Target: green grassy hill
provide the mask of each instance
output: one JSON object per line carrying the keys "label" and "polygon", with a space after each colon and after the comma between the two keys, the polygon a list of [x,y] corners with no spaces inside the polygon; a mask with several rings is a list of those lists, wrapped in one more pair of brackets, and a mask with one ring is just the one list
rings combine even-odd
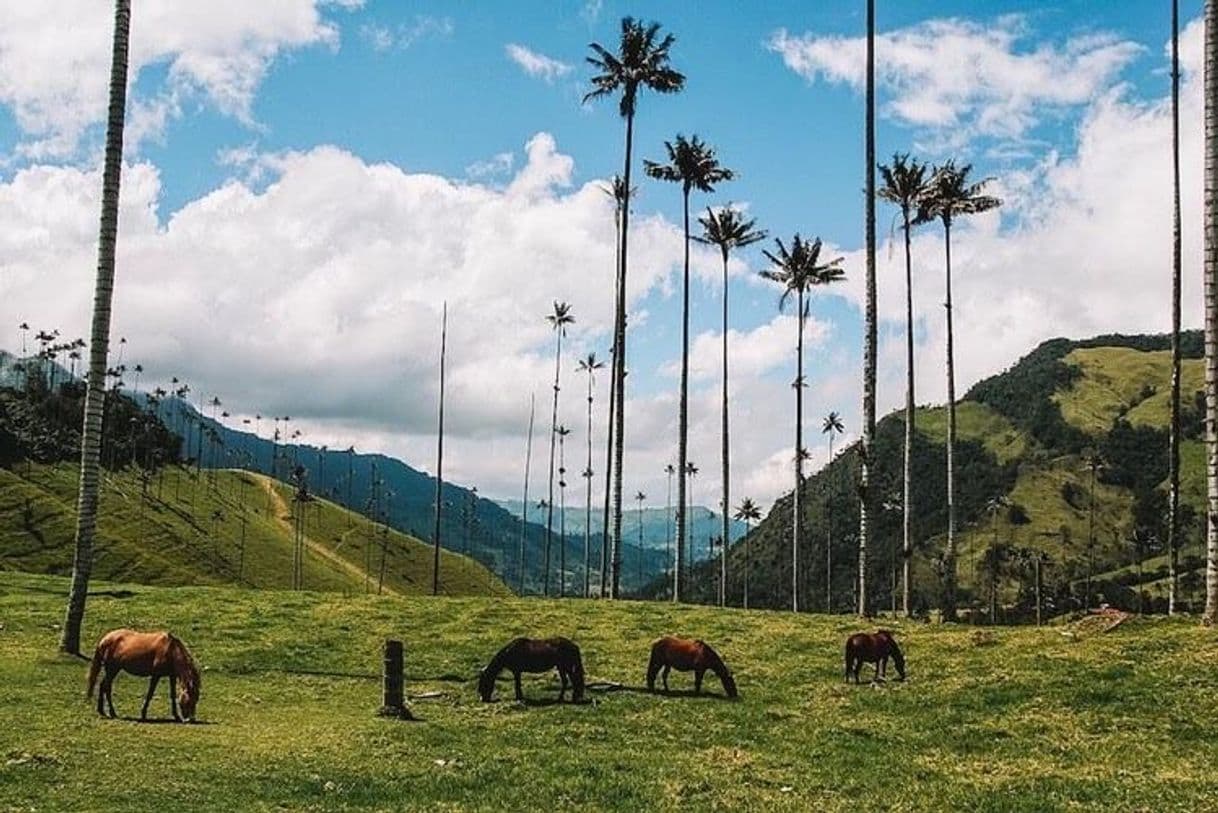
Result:
{"label": "green grassy hill", "polygon": [[[188,468],[170,465],[144,483],[133,469],[105,472],[94,571],[95,577],[158,585],[231,584],[261,588],[290,588],[295,536],[291,487],[267,477],[230,469],[198,474]],[[377,525],[324,499],[303,504],[305,546],[303,582],[306,589],[358,593],[379,588],[390,594],[430,594],[433,548],[410,536]],[[63,574],[71,572],[78,467],[64,463],[49,465],[22,463],[0,471],[0,570]],[[441,591],[448,595],[503,595],[509,592],[502,582],[479,563],[453,552],[441,551]],[[381,584],[382,550],[384,554],[384,578]]]}
{"label": "green grassy hill", "polygon": [[[1218,646],[1212,633],[1185,619],[1138,618],[1100,635],[1078,627],[1011,627],[978,634],[967,626],[897,625],[908,658],[909,681],[874,687],[842,684],[841,642],[858,622],[850,618],[629,602],[568,602],[533,599],[337,597],[333,594],[99,584],[86,613],[86,640],[121,625],[170,628],[188,643],[204,671],[198,725],[160,725],[98,719],[83,695],[85,663],[53,654],[67,584],[63,578],[0,573],[0,806],[16,810],[539,810],[898,810],[935,811],[1202,810],[1218,798],[1218,722],[1204,712],[1218,692]],[[525,678],[526,703],[477,701],[474,675],[500,645],[517,634],[566,634],[580,643],[589,680],[621,682],[624,691],[589,691],[590,703],[554,705],[558,683],[553,673]],[[666,631],[700,636],[713,643],[735,673],[742,699],[724,702],[717,681],[707,678],[709,697],[655,696],[640,691],[650,640]],[[417,724],[378,720],[380,646],[391,635],[405,641],[409,693],[441,695],[412,702]],[[120,716],[137,716],[146,682],[122,675],[113,692]],[[151,710],[157,718],[169,713],[163,684]],[[674,672],[672,688],[687,691],[692,678]],[[510,697],[510,680],[501,680],[497,697]]]}
{"label": "green grassy hill", "polygon": [[[991,591],[999,612],[1009,617],[1029,616],[1033,602],[1031,555],[1045,553],[1045,596],[1052,611],[1068,610],[1081,604],[1089,563],[1093,574],[1093,599],[1131,608],[1159,606],[1166,596],[1165,515],[1170,357],[1164,336],[1107,336],[1085,341],[1054,340],[1046,342],[1005,372],[977,384],[958,405],[958,516],[961,530],[959,572],[965,604],[988,614]],[[800,572],[806,607],[841,610],[855,605],[858,451],[854,445],[805,483],[806,540]],[[938,606],[945,523],[945,408],[919,408],[914,459],[914,601],[922,607]],[[1182,385],[1182,596],[1186,605],[1201,598],[1201,521],[1204,499],[1201,335],[1185,333]],[[875,483],[879,515],[875,517],[868,576],[873,611],[892,606],[893,567],[899,566],[904,413],[892,413],[877,426]],[[750,595],[755,606],[783,607],[790,605],[790,495],[779,500],[751,536]],[[729,595],[739,603],[743,589],[744,545],[737,542],[729,553]],[[716,578],[710,566],[693,570],[693,597],[709,601]],[[1094,451],[1104,460],[1095,482],[1094,537],[1091,518],[1091,478],[1086,459]],[[832,600],[826,598],[825,579],[831,565]],[[990,510],[996,497],[1006,503]]]}

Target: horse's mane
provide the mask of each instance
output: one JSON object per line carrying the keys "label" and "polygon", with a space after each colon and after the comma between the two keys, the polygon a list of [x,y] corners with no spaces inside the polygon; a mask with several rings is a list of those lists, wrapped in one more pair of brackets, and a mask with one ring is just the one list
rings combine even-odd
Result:
{"label": "horse's mane", "polygon": [[197,693],[201,684],[200,672],[193,657],[181,640],[170,634],[170,644],[172,656],[176,666],[180,667],[180,677],[188,691],[193,694]]}
{"label": "horse's mane", "polygon": [[492,686],[500,673],[511,649],[517,645],[522,639],[517,638],[505,645],[493,656],[488,664],[479,674],[478,681],[480,690]]}

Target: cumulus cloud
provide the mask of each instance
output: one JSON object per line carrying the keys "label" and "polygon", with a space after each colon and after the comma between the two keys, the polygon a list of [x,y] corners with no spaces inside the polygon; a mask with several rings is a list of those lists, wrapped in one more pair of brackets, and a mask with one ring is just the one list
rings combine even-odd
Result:
{"label": "cumulus cloud", "polygon": [[[963,19],[938,19],[876,35],[876,75],[885,97],[884,113],[899,122],[932,131],[945,146],[957,146],[978,135],[1013,140],[1025,136],[1041,119],[1064,109],[1086,105],[1098,94],[1109,89],[1115,76],[1143,50],[1140,45],[1105,34],[1077,35],[1059,46],[1043,42],[1027,47],[1028,32],[1022,16],[1008,15],[985,24]],[[865,38],[796,34],[780,29],[768,40],[768,48],[780,55],[785,65],[811,82],[820,80],[862,88],[865,82]]]}
{"label": "cumulus cloud", "polygon": [[446,38],[452,36],[456,27],[451,17],[439,17],[427,15],[416,15],[412,22],[391,26],[372,23],[361,25],[359,29],[360,37],[376,51],[383,52],[394,48],[407,49],[422,40],[430,38]]}
{"label": "cumulus cloud", "polygon": [[505,46],[505,52],[508,58],[516,64],[530,76],[540,78],[549,84],[571,72],[572,66],[515,43],[510,43]]}
{"label": "cumulus cloud", "polygon": [[[156,136],[170,116],[176,115],[182,96],[200,97],[219,111],[249,124],[253,97],[273,60],[285,50],[316,45],[338,47],[339,29],[323,15],[323,6],[357,7],[361,0],[267,0],[258,3],[224,0],[196,4],[170,0],[148,0],[134,4],[129,71],[132,84],[149,66],[166,66],[167,80],[151,99],[132,99],[133,139]],[[22,155],[34,159],[73,155],[87,127],[104,119],[113,24],[112,4],[83,0],[65,0],[53,3],[0,3],[0,103],[10,107],[26,139],[17,148]]]}

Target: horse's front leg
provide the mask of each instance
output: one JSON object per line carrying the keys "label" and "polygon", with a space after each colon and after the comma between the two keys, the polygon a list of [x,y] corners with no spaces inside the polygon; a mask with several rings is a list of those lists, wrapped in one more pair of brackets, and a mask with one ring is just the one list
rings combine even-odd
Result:
{"label": "horse's front leg", "polygon": [[151,676],[147,693],[141,712],[141,720],[146,720],[149,706],[152,700],[157,686],[161,676],[155,674]]}
{"label": "horse's front leg", "polygon": [[702,690],[702,684],[705,671],[704,669],[699,669],[695,671],[695,694],[700,694]]}
{"label": "horse's front leg", "polygon": [[671,669],[671,666],[665,665],[663,669],[662,676],[662,681],[665,693],[670,692],[668,680]]}
{"label": "horse's front leg", "polygon": [[181,718],[178,711],[177,702],[176,675],[172,674],[169,677],[169,689],[172,718],[177,722],[181,722]]}
{"label": "horse's front leg", "polygon": [[568,687],[568,678],[567,671],[563,668],[559,666],[558,671],[561,683],[559,698],[560,703],[563,699]]}
{"label": "horse's front leg", "polygon": [[518,671],[514,671],[515,700],[519,701],[523,701],[524,697],[523,696],[521,681],[521,673]]}

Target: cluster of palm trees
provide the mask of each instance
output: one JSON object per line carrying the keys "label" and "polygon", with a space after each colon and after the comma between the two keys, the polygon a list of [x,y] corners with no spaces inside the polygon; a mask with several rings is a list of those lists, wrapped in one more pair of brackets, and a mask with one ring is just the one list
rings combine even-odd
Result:
{"label": "cluster of palm trees", "polygon": [[[586,101],[615,96],[625,128],[623,173],[614,185],[617,256],[606,476],[606,514],[603,533],[607,538],[611,504],[613,553],[611,596],[620,594],[623,459],[625,424],[626,294],[634,125],[641,90],[669,94],[682,91],[686,78],[669,63],[674,37],[656,25],[625,17],[616,52],[594,43],[588,61],[595,71]],[[126,99],[131,0],[116,0],[103,168],[100,237],[82,438],[82,455],[73,574],[60,647],[77,653],[91,569],[98,496],[98,476],[110,328]],[[950,288],[951,272],[951,227],[957,218],[998,206],[997,200],[983,193],[984,182],[971,182],[968,167],[949,163],[919,175],[917,161],[893,161],[885,175],[884,197],[902,209],[908,259],[909,230],[918,224],[938,220],[944,228],[947,281],[948,459],[948,541],[944,564],[944,611],[951,618],[955,603],[955,539],[953,450],[955,430]],[[1218,101],[1218,0],[1205,0],[1205,164],[1204,273],[1206,331],[1208,532],[1206,621],[1218,620],[1218,420]],[[858,611],[867,612],[866,561],[873,496],[870,481],[875,423],[877,318],[876,313],[875,242],[875,0],[866,0],[865,227],[866,247],[858,569]],[[688,286],[689,198],[692,191],[709,192],[733,175],[718,163],[714,150],[694,136],[665,143],[669,161],[645,163],[648,175],[682,185],[686,245],[678,480],[678,536],[688,520],[685,510],[688,401]],[[799,506],[804,454],[801,444],[802,338],[808,289],[842,279],[838,262],[820,260],[821,242],[797,236],[765,254],[774,266],[767,273],[784,287],[783,302],[795,296],[800,333],[797,353],[795,475],[792,560],[792,608],[799,608],[797,571],[801,520]],[[1173,277],[1173,334],[1177,333],[1179,305],[1178,9],[1173,1],[1173,130],[1176,202]],[[1173,343],[1172,546],[1176,544],[1178,381],[1178,343]],[[908,462],[906,464],[904,555],[906,563],[903,599],[908,610],[908,562],[911,552]],[[727,514],[728,442],[725,417],[723,513]],[[672,599],[680,599],[681,565],[679,553]],[[907,424],[912,425],[912,377],[907,385]],[[724,251],[743,244],[740,237],[718,243]],[[551,426],[551,447],[557,436],[556,419]],[[912,322],[912,304],[907,293],[907,318]],[[552,514],[547,521],[547,540],[552,536]],[[555,324],[559,344],[564,327]],[[551,504],[554,461],[551,452]],[[749,223],[748,235],[758,234]]]}

